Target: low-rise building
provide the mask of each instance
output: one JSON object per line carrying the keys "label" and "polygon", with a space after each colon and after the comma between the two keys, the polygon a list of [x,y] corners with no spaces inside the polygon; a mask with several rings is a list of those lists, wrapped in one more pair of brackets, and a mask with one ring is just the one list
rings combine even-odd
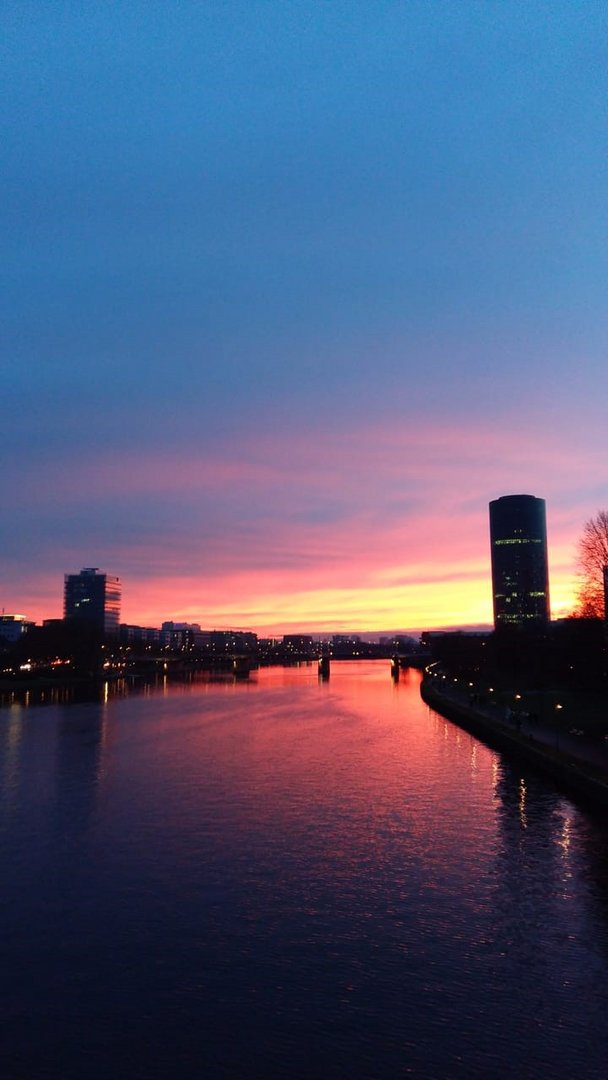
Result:
{"label": "low-rise building", "polygon": [[35,623],[27,620],[26,616],[19,614],[2,614],[0,617],[0,640],[6,644],[11,645],[16,643],[26,631],[35,625]]}

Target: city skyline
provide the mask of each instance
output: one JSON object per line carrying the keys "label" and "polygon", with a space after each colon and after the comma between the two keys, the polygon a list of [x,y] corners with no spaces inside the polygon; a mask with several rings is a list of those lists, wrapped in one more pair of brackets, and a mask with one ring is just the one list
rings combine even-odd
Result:
{"label": "city skyline", "polygon": [[[543,624],[551,618],[545,500],[528,494],[504,494],[489,503],[490,584],[495,627],[505,624],[524,625],[529,620]],[[122,582],[120,578],[108,574],[96,568],[83,568],[79,573],[64,574],[63,619],[98,622],[101,630],[118,632],[118,624],[142,627],[140,623],[121,619]],[[386,626],[365,627],[352,625],[347,630],[371,634],[391,632],[421,632],[424,627]],[[336,627],[311,628],[305,621],[300,625],[321,636],[336,631]],[[472,629],[483,626],[489,629],[490,624],[470,624],[456,623],[452,628]],[[274,628],[269,631],[270,635],[287,633]],[[179,622],[179,626],[200,625],[200,620],[195,624]],[[156,618],[150,621],[157,627],[161,620]],[[163,617],[163,626],[174,625]],[[524,544],[522,551],[513,546]],[[208,620],[208,627],[218,624]],[[338,632],[347,628],[341,623]],[[434,629],[430,623],[425,629]]]}
{"label": "city skyline", "polygon": [[251,627],[261,634],[492,624],[487,503],[506,492],[538,491],[547,502],[552,615],[567,615],[574,606],[576,543],[586,520],[608,504],[604,402],[608,391],[605,245],[603,241],[607,74],[602,55],[608,12],[581,3],[460,5],[334,3],[320,6],[243,3],[168,7],[136,1],[123,10],[34,7],[32,19],[12,8],[3,13],[4,71],[5,359],[0,370],[4,448],[0,492],[7,520],[0,538],[0,606],[38,621],[62,615],[61,575],[70,568],[97,564],[125,581],[125,622],[154,626],[169,616],[206,625]]}

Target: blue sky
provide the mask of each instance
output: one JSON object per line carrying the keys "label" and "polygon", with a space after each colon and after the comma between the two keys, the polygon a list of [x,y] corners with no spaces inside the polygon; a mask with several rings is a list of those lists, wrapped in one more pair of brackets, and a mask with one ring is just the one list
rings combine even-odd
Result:
{"label": "blue sky", "polygon": [[[606,255],[607,8],[597,3],[250,3],[8,3],[3,10],[3,326],[2,369],[5,528],[0,535],[0,605],[38,615],[59,613],[62,573],[93,563],[123,577],[128,621],[185,615],[209,623],[341,625],[356,617],[381,626],[389,603],[376,582],[379,572],[395,585],[391,625],[466,621],[489,615],[486,503],[505,489],[546,496],[561,602],[566,603],[576,537],[585,518],[606,504]],[[438,545],[433,513],[442,499],[450,509],[449,533],[462,538],[462,552]],[[470,589],[441,609],[437,566],[447,595],[466,564]],[[416,598],[398,585],[411,567],[419,567]],[[289,551],[297,560],[293,578],[277,576]],[[445,470],[428,462],[434,438]],[[329,594],[336,562],[346,575]],[[434,571],[420,557],[432,548]]]}

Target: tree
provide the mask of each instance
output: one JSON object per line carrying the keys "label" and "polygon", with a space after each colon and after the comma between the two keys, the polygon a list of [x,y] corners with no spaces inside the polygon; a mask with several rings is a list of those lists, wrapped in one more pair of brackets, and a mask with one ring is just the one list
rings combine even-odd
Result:
{"label": "tree", "polygon": [[603,618],[605,614],[604,589],[604,568],[608,567],[608,512],[599,510],[596,515],[585,523],[578,545],[578,561],[579,583],[577,614],[583,617]]}

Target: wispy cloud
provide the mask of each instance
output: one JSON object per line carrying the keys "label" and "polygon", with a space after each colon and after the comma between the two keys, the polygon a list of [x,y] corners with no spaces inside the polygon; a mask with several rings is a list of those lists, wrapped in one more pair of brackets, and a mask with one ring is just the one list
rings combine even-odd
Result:
{"label": "wispy cloud", "polygon": [[[552,566],[561,607],[568,602],[573,566],[573,531],[581,526],[572,505],[552,518],[551,497],[565,486],[578,484],[584,468],[592,491],[601,463],[582,450],[576,452],[533,432],[509,445],[504,428],[474,429],[444,424],[434,430],[426,422],[417,428],[362,426],[347,432],[324,432],[312,440],[308,431],[283,432],[172,454],[97,454],[64,462],[58,474],[52,461],[22,472],[21,513],[39,524],[9,550],[14,566],[28,553],[37,589],[47,597],[49,576],[93,562],[124,577],[125,615],[131,622],[179,615],[224,624],[233,620],[257,627],[353,625],[423,625],[476,622],[490,620],[487,500],[509,491],[529,490],[548,499]],[[581,511],[588,493],[580,490]]]}

